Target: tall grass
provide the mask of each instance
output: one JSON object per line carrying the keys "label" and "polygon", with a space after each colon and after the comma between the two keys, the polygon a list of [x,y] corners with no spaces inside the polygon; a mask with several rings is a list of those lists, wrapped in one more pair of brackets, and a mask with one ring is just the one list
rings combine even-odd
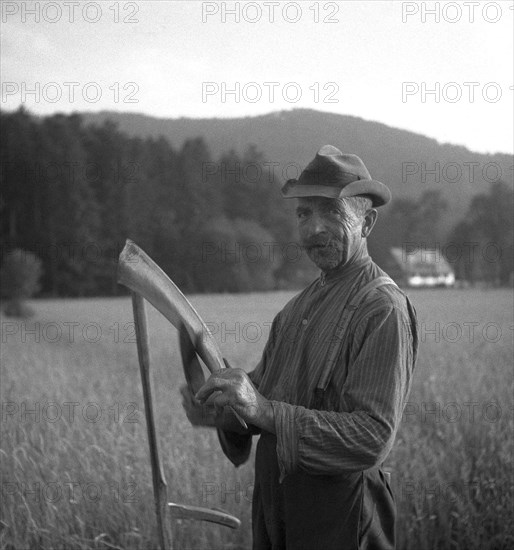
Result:
{"label": "tall grass", "polygon": [[[33,549],[106,548],[145,549],[157,547],[150,467],[141,389],[129,299],[34,301],[37,316],[29,324],[2,318],[1,369],[2,420],[0,449],[2,493],[0,549]],[[505,549],[514,547],[512,468],[513,399],[512,300],[510,291],[412,291],[422,328],[420,354],[407,410],[394,448],[387,461],[398,506],[398,547],[408,549]],[[215,525],[182,520],[172,522],[175,548],[208,549],[251,547],[251,500],[254,458],[236,471],[221,452],[214,431],[191,428],[182,410],[178,391],[184,380],[177,348],[177,333],[153,308],[149,308],[155,405],[163,464],[169,487],[169,499],[176,502],[225,509],[240,518],[243,524],[237,532]],[[213,329],[225,356],[236,366],[251,369],[260,356],[274,314],[292,296],[289,292],[232,296],[193,296],[193,303]]]}

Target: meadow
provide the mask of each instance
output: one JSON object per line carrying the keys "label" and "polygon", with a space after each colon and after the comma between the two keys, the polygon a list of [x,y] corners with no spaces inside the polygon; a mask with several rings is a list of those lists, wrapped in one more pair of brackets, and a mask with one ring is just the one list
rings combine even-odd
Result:
{"label": "meadow", "polygon": [[[37,315],[26,322],[2,317],[1,362],[1,399],[2,409],[0,451],[2,502],[0,514],[0,549],[149,549],[157,546],[150,466],[140,378],[133,332],[131,304],[128,298],[107,299],[37,300],[30,303]],[[420,350],[413,386],[393,451],[387,460],[398,509],[398,549],[514,549],[513,439],[513,302],[511,290],[459,290],[409,291],[420,319]],[[221,453],[215,432],[190,426],[180,404],[179,389],[184,382],[175,329],[152,308],[148,306],[155,404],[162,458],[170,501],[224,509],[242,519],[241,529],[234,531],[216,525],[182,520],[172,522],[175,549],[243,549],[251,547],[251,502],[254,458],[236,470]],[[189,297],[213,331],[225,356],[233,365],[250,370],[260,357],[273,316],[293,294],[281,292],[239,295],[201,295]]]}

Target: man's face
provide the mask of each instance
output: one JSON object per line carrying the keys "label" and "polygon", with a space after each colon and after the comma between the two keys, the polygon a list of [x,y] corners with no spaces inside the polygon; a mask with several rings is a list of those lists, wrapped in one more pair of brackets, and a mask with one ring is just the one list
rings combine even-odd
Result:
{"label": "man's face", "polygon": [[339,200],[321,197],[307,197],[298,199],[297,218],[301,243],[306,250],[309,257],[322,271],[327,271],[347,262],[350,257],[356,252],[361,245],[363,240],[362,231],[364,220],[358,218],[349,205]]}

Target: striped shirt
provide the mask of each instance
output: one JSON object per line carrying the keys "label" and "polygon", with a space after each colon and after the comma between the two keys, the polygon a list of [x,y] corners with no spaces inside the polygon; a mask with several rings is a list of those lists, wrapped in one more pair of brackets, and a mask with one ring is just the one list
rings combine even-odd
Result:
{"label": "striped shirt", "polygon": [[[346,333],[340,336],[335,333],[348,299],[371,280],[386,274],[366,256],[318,278],[291,300],[275,318],[261,360],[250,377],[262,395],[270,400],[274,410],[280,482],[289,474],[299,470],[312,474],[338,474],[350,471],[362,471],[382,463],[391,450],[410,388],[416,358],[418,341],[415,310],[404,293],[395,286],[388,285],[369,292],[355,313]],[[337,347],[336,361],[321,402],[315,403],[316,385],[326,364],[328,352]],[[229,441],[223,448],[230,459],[230,445]],[[240,447],[242,440],[235,438],[234,443]]]}

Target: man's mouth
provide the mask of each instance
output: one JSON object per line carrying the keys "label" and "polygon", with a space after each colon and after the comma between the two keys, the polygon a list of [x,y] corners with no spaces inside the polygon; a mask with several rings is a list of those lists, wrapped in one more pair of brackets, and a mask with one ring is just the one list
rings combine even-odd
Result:
{"label": "man's mouth", "polygon": [[328,239],[312,238],[314,239],[308,239],[304,240],[302,244],[305,248],[326,247],[330,245],[332,240]]}
{"label": "man's mouth", "polygon": [[329,242],[327,243],[318,243],[307,245],[304,247],[308,250],[327,250],[335,247]]}

